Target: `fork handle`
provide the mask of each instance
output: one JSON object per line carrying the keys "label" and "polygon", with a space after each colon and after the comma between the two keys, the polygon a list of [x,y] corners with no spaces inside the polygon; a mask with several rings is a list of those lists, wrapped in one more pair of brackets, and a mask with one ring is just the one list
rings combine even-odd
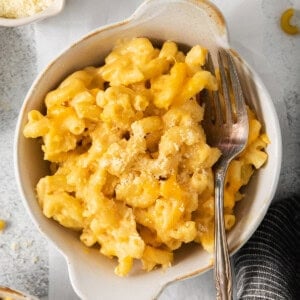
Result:
{"label": "fork handle", "polygon": [[224,223],[224,215],[223,211],[224,203],[224,187],[225,177],[228,165],[228,163],[219,167],[215,174],[215,240],[215,274],[216,296],[217,300],[232,300],[232,281],[230,261]]}

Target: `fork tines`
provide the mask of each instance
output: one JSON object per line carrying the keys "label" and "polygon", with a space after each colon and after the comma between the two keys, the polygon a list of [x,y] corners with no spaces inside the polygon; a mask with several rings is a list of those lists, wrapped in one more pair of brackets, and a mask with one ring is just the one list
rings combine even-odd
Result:
{"label": "fork tines", "polygon": [[209,71],[216,76],[219,83],[219,91],[212,92],[212,101],[206,101],[207,114],[211,117],[213,122],[220,125],[225,124],[231,125],[230,124],[239,122],[242,115],[247,115],[245,102],[239,78],[236,66],[232,56],[226,49],[219,49],[217,55],[217,60],[219,69],[215,69],[210,52],[208,55],[206,66]]}

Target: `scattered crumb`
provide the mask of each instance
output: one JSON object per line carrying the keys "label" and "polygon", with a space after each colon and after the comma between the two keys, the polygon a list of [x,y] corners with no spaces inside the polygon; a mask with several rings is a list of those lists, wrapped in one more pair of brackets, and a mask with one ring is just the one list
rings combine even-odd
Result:
{"label": "scattered crumb", "polygon": [[36,256],[32,258],[32,262],[35,264],[39,261],[39,257],[37,256]]}
{"label": "scattered crumb", "polygon": [[24,248],[25,249],[30,247],[31,245],[32,247],[33,241],[31,240],[26,240],[24,241],[23,241],[21,245],[23,249]]}
{"label": "scattered crumb", "polygon": [[12,242],[11,245],[11,249],[14,251],[18,251],[20,247],[19,243],[17,242]]}

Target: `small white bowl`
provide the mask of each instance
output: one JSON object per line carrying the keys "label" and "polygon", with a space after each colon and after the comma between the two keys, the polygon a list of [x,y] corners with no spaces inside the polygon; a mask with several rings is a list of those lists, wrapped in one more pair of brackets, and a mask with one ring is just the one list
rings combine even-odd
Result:
{"label": "small white bowl", "polygon": [[[117,39],[144,36],[157,41],[169,40],[188,45],[201,44],[213,52],[220,46],[230,49],[225,22],[223,16],[215,6],[206,1],[184,0],[150,0],[141,5],[130,18],[122,22],[100,28],[93,32],[74,44],[53,61],[36,80],[28,94],[21,109],[16,130],[15,147],[15,167],[18,186],[26,207],[33,220],[43,234],[56,245],[67,260],[71,282],[78,295],[83,299],[128,299],[132,300],[153,299],[168,283],[200,274],[212,267],[211,256],[197,245],[188,245],[175,253],[175,264],[164,272],[160,269],[147,273],[135,267],[129,276],[125,278],[118,278],[113,271],[117,261],[106,258],[95,249],[88,249],[78,240],[78,234],[62,227],[56,222],[47,218],[43,215],[36,199],[35,187],[39,179],[49,173],[40,148],[38,141],[24,138],[22,132],[27,119],[28,112],[33,109],[42,110],[45,94],[53,89],[70,73],[90,65],[101,65]],[[277,186],[281,163],[281,136],[278,119],[270,95],[257,75],[239,55],[233,52],[240,70],[243,84],[248,102],[254,107],[272,143],[267,148],[269,158],[265,166],[255,174],[246,190],[246,196],[236,207],[237,224],[228,234],[229,247],[232,253],[241,247],[252,235],[262,220],[271,202]]]}
{"label": "small white bowl", "polygon": [[6,18],[0,17],[0,26],[9,27],[14,27],[28,24],[37,21],[56,15],[62,11],[64,7],[65,3],[65,0],[53,0],[53,2],[49,7],[42,11],[33,15],[25,17],[19,18]]}

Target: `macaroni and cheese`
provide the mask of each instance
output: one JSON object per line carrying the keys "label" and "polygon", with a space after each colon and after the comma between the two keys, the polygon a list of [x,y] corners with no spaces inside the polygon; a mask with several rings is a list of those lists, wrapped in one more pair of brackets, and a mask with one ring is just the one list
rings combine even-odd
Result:
{"label": "macaroni and cheese", "polygon": [[0,219],[0,232],[4,230],[6,225],[6,222],[4,220]]}
{"label": "macaroni and cheese", "polygon": [[[100,67],[89,67],[71,74],[54,90],[48,93],[45,99],[46,116],[35,110],[28,113],[28,122],[24,129],[24,135],[29,138],[42,137],[44,159],[50,161],[52,174],[40,179],[37,185],[37,198],[45,216],[55,220],[64,226],[79,231],[81,241],[88,247],[99,244],[101,253],[109,257],[117,257],[119,263],[115,270],[116,275],[128,275],[134,259],[142,260],[143,269],[150,271],[156,266],[169,267],[173,260],[173,250],[177,249],[184,243],[195,241],[211,252],[213,247],[214,197],[214,185],[212,167],[221,155],[219,149],[208,146],[204,131],[200,124],[203,117],[203,109],[196,100],[196,96],[202,89],[217,90],[217,81],[213,75],[202,68],[205,62],[207,50],[195,45],[186,55],[178,49],[176,43],[169,41],[165,42],[161,49],[155,48],[147,38],[135,38],[118,43],[105,60],[105,64]],[[249,109],[250,131],[248,145],[244,152],[231,163],[226,181],[225,200],[225,226],[228,231],[235,223],[234,206],[243,196],[239,191],[242,186],[248,183],[254,169],[260,168],[267,159],[264,149],[268,142],[267,136],[261,133],[261,124]]]}

